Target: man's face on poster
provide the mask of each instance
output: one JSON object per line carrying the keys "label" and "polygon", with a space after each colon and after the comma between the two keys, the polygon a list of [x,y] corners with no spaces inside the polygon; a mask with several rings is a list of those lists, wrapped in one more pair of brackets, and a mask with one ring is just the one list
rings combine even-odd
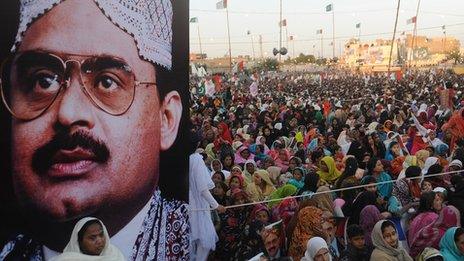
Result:
{"label": "man's face on poster", "polygon": [[277,254],[280,248],[280,241],[279,237],[275,234],[273,233],[271,233],[265,238],[264,243],[266,250],[270,257],[275,257]]}
{"label": "man's face on poster", "polygon": [[[67,63],[66,76],[70,78],[66,88],[61,90],[56,99],[43,115],[33,120],[23,121],[13,118],[12,123],[12,150],[14,190],[19,203],[23,209],[57,221],[65,221],[96,213],[104,215],[110,213],[124,214],[124,209],[145,204],[157,186],[159,165],[159,152],[170,148],[176,138],[182,111],[179,93],[169,92],[164,99],[160,101],[157,84],[143,84],[135,86],[133,103],[125,113],[119,116],[112,115],[97,107],[83,91],[83,84],[78,80],[80,71],[75,62]],[[28,51],[33,52],[39,51],[55,55],[64,60],[81,60],[81,56],[100,57],[115,57],[129,66],[138,81],[149,82],[156,82],[156,70],[154,65],[140,58],[133,38],[113,24],[100,10],[93,1],[68,0],[61,3],[32,24],[25,33],[19,49],[20,53]],[[115,83],[102,76],[100,84],[110,87]],[[39,78],[33,85],[39,88],[43,87]]]}

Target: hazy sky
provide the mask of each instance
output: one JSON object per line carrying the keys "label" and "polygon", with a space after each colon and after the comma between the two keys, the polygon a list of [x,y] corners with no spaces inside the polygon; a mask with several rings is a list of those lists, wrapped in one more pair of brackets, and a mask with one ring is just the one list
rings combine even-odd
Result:
{"label": "hazy sky", "polygon": [[[391,40],[398,0],[335,0],[331,1],[309,0],[282,0],[283,12],[283,18],[287,20],[288,35],[294,35],[294,43],[288,42],[289,55],[293,55],[293,44],[296,55],[302,52],[306,54],[314,53],[317,55],[321,48],[321,35],[316,35],[316,30],[322,29],[324,40],[324,56],[332,56],[332,47],[328,45],[332,40],[332,13],[325,13],[325,5],[333,3],[335,14],[335,54],[338,55],[343,44],[347,39],[357,36],[359,32],[355,27],[356,23],[361,23],[361,40],[371,40],[381,38]],[[278,47],[279,35],[279,0],[228,0],[229,17],[232,52],[233,56],[248,54],[252,55],[251,35],[247,35],[247,30],[251,31],[253,37],[255,57],[261,56],[258,41],[258,35],[262,35],[263,43],[263,52],[270,56],[274,47]],[[207,53],[208,57],[218,57],[228,54],[226,10],[216,10],[216,3],[220,0],[190,0],[190,17],[198,17],[199,23],[190,23],[190,52],[199,53],[198,26],[200,30],[203,53]],[[418,28],[418,35],[437,36],[443,36],[441,26],[446,25],[447,36],[456,36],[464,46],[464,0],[421,0],[417,24]],[[418,0],[401,0],[400,12],[398,20],[398,36],[404,31],[413,30],[413,24],[407,25],[406,20],[415,16]],[[283,46],[286,46],[285,26],[283,32]]]}

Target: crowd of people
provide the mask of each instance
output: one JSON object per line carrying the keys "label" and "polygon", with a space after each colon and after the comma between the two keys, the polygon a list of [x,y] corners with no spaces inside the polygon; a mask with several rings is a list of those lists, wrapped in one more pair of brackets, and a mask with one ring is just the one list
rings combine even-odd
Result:
{"label": "crowd of people", "polygon": [[[463,96],[464,78],[447,70],[433,69],[388,75],[384,73],[368,74],[327,68],[323,73],[283,72],[225,75],[205,79],[192,76],[190,80],[192,103],[190,110],[193,136],[197,137],[198,145],[196,150],[208,168],[208,176],[214,183],[210,192],[217,203],[210,212],[217,236],[216,244],[210,248],[208,260],[429,260],[464,260],[464,230],[461,226],[464,208],[464,107]],[[210,211],[206,209],[194,209],[191,211]]]}

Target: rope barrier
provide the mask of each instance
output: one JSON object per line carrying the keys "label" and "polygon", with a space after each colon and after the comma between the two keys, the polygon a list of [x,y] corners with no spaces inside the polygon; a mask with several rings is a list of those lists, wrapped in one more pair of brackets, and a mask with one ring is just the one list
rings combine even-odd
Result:
{"label": "rope barrier", "polygon": [[[325,191],[316,192],[310,195],[311,196],[311,197],[316,195],[328,193],[332,193],[355,189],[364,188],[370,186],[377,185],[375,186],[392,183],[399,181],[396,179],[392,179],[392,180],[375,183],[371,183],[363,185],[359,185],[345,188],[336,189]],[[291,196],[283,198],[267,200],[260,201],[228,206],[224,206],[225,209],[229,209],[260,204],[264,204],[284,200],[282,199],[295,198],[308,197],[309,195],[299,195],[295,196]],[[455,171],[451,171],[435,174],[425,175],[421,175],[416,177],[404,178],[410,180],[428,178],[437,176],[441,176],[463,172],[463,170],[459,170]],[[210,211],[215,209],[208,208],[206,209],[193,209],[190,211]]]}

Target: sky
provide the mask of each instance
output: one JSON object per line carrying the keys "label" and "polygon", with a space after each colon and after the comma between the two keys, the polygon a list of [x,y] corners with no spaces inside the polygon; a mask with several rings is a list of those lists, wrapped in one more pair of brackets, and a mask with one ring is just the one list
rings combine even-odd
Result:
{"label": "sky", "polygon": [[[321,35],[316,34],[317,29],[323,29],[322,49],[325,57],[332,57],[332,47],[330,43],[333,37],[332,22],[334,17],[335,37],[335,56],[339,55],[344,43],[349,39],[360,35],[361,41],[369,41],[377,39],[392,39],[398,0],[334,0],[330,1],[310,0],[282,0],[282,18],[287,20],[287,27],[282,30],[283,47],[287,47],[290,56],[297,55],[301,53],[319,55],[321,50]],[[262,47],[264,56],[272,56],[272,49],[279,46],[279,14],[280,0],[228,0],[228,7],[232,56],[245,55],[253,55],[253,48],[255,57],[261,57],[259,41],[259,35],[262,35]],[[210,58],[228,56],[228,43],[226,10],[216,10],[216,4],[220,0],[190,0],[190,18],[197,17],[199,23],[190,23],[190,53],[200,53],[198,30],[200,34],[202,51]],[[464,0],[421,0],[417,20],[418,35],[424,35],[429,37],[443,36],[441,25],[445,25],[446,35],[456,37],[464,46]],[[397,38],[403,31],[412,33],[413,25],[405,22],[416,14],[418,0],[401,0],[397,29]],[[325,12],[325,7],[329,4],[333,4],[334,14]],[[293,36],[294,41],[286,42],[286,35]],[[361,23],[361,29],[356,29],[356,23]],[[246,35],[249,29],[252,35]]]}

